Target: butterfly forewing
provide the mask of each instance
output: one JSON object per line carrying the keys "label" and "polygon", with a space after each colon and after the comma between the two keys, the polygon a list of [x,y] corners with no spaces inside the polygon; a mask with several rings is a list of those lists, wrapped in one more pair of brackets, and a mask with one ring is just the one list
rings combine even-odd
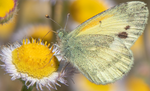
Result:
{"label": "butterfly forewing", "polygon": [[88,20],[82,24],[69,34],[72,36],[76,36],[76,37],[81,35],[81,36],[85,34],[100,34],[107,35],[115,37],[117,37],[122,40],[125,45],[129,48],[132,46],[137,39],[143,32],[145,28],[145,26],[147,22],[149,12],[146,6],[145,7],[145,3],[138,1],[131,1],[133,2],[129,2],[121,4],[103,12],[99,14]]}

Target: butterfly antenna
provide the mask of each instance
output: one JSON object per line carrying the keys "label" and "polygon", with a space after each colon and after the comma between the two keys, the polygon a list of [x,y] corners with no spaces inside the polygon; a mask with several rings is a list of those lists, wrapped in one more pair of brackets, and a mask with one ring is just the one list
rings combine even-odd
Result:
{"label": "butterfly antenna", "polygon": [[49,15],[45,15],[45,17],[49,19],[55,23],[61,28],[62,28],[57,22],[52,19]]}
{"label": "butterfly antenna", "polygon": [[68,13],[67,16],[67,20],[65,25],[64,30],[66,29],[67,25],[70,15],[70,13]]}
{"label": "butterfly antenna", "polygon": [[52,30],[48,31],[42,38],[42,41],[46,35],[51,32],[58,34],[58,33]]}
{"label": "butterfly antenna", "polygon": [[[61,28],[62,28],[60,25],[51,18],[50,17],[49,15],[45,15],[45,17],[51,20],[55,23]],[[47,32],[45,36],[43,36],[42,41],[43,39],[48,33],[52,32],[58,34],[58,33],[52,30],[51,30]]]}

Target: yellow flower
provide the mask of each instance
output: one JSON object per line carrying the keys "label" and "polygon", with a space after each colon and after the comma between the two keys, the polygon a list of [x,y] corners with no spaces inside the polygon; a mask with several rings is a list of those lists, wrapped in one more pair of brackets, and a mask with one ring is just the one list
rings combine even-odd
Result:
{"label": "yellow flower", "polygon": [[148,84],[145,83],[144,80],[141,79],[137,77],[130,77],[127,82],[127,85],[128,91],[150,91],[150,86],[149,88]]}
{"label": "yellow flower", "polygon": [[81,23],[95,15],[107,9],[108,9],[108,7],[105,2],[104,0],[75,0],[70,6],[70,13],[74,20],[80,23]]}
{"label": "yellow flower", "polygon": [[132,50],[136,60],[137,59],[144,57],[142,56],[144,55],[140,55],[145,53],[144,45],[144,43],[143,39],[144,41],[143,36],[144,35],[140,36],[136,42],[135,41],[135,45],[134,43],[132,47],[131,46],[131,50]]}
{"label": "yellow flower", "polygon": [[[30,31],[32,31],[32,33],[31,33],[31,37],[38,39],[37,38],[43,38],[43,40],[48,41],[50,42],[52,39],[53,38],[53,32],[49,32],[49,31],[53,30],[48,25],[39,25],[32,28]],[[49,32],[49,33],[48,32]],[[48,33],[48,34],[47,33]],[[46,35],[47,34],[47,35]],[[44,37],[44,38],[43,37]]]}
{"label": "yellow flower", "polygon": [[13,40],[13,41],[16,40],[14,41],[21,39],[25,37],[31,37],[37,39],[42,38],[40,39],[44,40],[48,42],[51,42],[53,39],[53,32],[50,31],[52,30],[51,27],[48,25],[42,25],[38,24],[40,25],[34,25],[28,26],[23,29],[21,29],[14,35]]}
{"label": "yellow flower", "polygon": [[109,85],[98,85],[91,82],[84,76],[81,74],[77,75],[76,75],[74,80],[75,82],[75,87],[76,91],[110,91],[112,89],[112,85],[108,84]]}
{"label": "yellow flower", "polygon": [[[56,85],[60,86],[58,82],[65,84],[67,83],[65,79],[64,78],[66,73],[64,71],[60,72],[59,68],[61,64],[59,63],[58,59],[54,56],[55,52],[53,52],[53,46],[50,48],[49,49],[50,45],[49,43],[48,45],[46,41],[45,44],[40,41],[42,40],[40,40],[36,42],[33,38],[31,43],[28,39],[22,41],[22,45],[21,45],[18,43],[16,43],[8,47],[3,47],[1,57],[2,58],[1,61],[4,62],[4,65],[2,65],[8,74],[9,72],[10,76],[12,76],[11,80],[19,79],[21,78],[26,84],[29,89],[30,86],[34,86],[34,84],[36,84],[36,88],[42,90],[42,86],[45,86],[50,89],[51,88],[57,89],[55,85]],[[29,83],[31,84],[28,84]]]}
{"label": "yellow flower", "polygon": [[17,9],[17,0],[0,0],[0,24],[3,24],[12,18],[15,13],[16,13]]}

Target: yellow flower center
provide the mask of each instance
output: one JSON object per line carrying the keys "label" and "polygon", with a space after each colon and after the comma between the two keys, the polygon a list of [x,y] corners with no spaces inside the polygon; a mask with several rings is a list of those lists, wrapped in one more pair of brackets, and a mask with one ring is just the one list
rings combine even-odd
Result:
{"label": "yellow flower center", "polygon": [[47,42],[45,42],[45,45],[42,45],[41,43],[41,39],[39,42],[35,42],[37,41],[32,39],[32,43],[28,43],[28,39],[27,38],[25,43],[25,40],[23,40],[23,45],[17,48],[13,51],[12,52],[12,61],[13,63],[16,67],[18,72],[23,73],[25,73],[32,77],[40,79],[44,77],[46,77],[50,75],[55,71],[57,71],[58,67],[59,67],[59,63],[56,57],[54,55],[52,59],[52,55],[55,53],[52,53],[53,47],[52,47],[51,51],[49,48],[50,44],[47,45]]}
{"label": "yellow flower center", "polygon": [[6,16],[6,14],[10,12],[14,7],[15,4],[14,0],[0,0],[0,17],[2,17]]}

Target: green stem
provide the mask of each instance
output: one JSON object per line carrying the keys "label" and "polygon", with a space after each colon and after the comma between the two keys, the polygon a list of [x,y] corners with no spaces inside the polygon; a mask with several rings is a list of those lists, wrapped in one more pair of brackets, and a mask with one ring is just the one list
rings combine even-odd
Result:
{"label": "green stem", "polygon": [[[24,81],[20,79],[20,80],[23,84],[21,91],[32,91],[32,89],[33,89],[35,85],[34,86],[30,86],[28,89],[26,85],[25,86],[25,81]],[[29,85],[28,82],[27,84]]]}
{"label": "green stem", "polygon": [[33,87],[34,86],[32,86],[28,88],[26,87],[28,86],[24,85],[23,86],[21,91],[32,91]]}

